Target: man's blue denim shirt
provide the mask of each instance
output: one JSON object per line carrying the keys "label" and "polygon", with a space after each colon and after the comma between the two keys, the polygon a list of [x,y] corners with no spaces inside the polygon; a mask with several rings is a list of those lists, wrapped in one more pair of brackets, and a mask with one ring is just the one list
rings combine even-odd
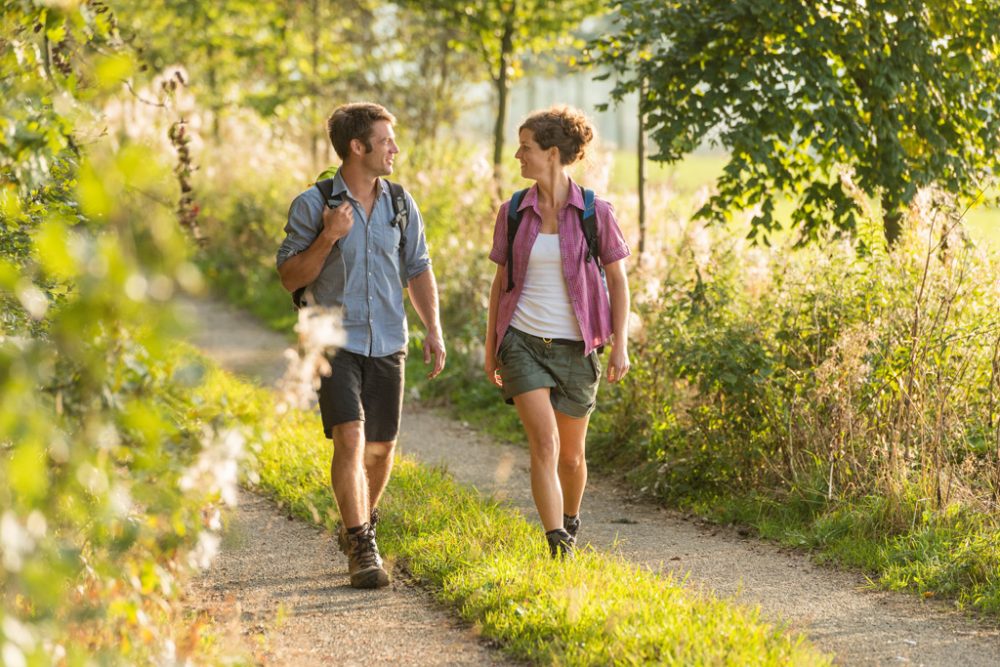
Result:
{"label": "man's blue denim shirt", "polygon": [[[404,350],[407,344],[407,322],[403,299],[399,252],[400,230],[391,224],[394,214],[388,186],[380,179],[380,192],[373,208],[371,219],[367,219],[363,208],[349,191],[338,170],[333,182],[332,195],[340,194],[354,206],[354,223],[349,233],[333,247],[318,277],[308,288],[315,304],[341,308],[346,338],[344,349],[362,355],[376,357],[386,356]],[[285,228],[286,236],[277,253],[276,262],[279,267],[289,258],[307,249],[323,228],[322,214],[324,202],[318,188],[310,187],[291,203]],[[409,221],[406,228],[405,259],[405,275],[408,281],[429,269],[431,264],[427,248],[422,218],[412,197],[406,192]]]}

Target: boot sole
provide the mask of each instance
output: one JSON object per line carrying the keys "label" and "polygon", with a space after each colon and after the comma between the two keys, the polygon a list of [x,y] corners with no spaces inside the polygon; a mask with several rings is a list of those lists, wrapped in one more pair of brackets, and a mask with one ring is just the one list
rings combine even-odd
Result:
{"label": "boot sole", "polygon": [[367,569],[357,572],[350,576],[350,582],[352,587],[358,589],[375,589],[387,586],[390,582],[390,578],[388,574],[384,569],[377,567]]}

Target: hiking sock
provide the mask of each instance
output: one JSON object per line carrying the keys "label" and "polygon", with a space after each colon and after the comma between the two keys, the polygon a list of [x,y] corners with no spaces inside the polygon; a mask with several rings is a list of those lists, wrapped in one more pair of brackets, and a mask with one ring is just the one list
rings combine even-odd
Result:
{"label": "hiking sock", "polygon": [[569,515],[563,514],[563,527],[575,541],[580,525],[579,514],[573,515]]}

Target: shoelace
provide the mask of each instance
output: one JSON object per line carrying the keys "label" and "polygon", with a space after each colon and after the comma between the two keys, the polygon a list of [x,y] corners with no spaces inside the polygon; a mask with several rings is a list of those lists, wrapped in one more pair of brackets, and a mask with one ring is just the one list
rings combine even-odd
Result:
{"label": "shoelace", "polygon": [[377,566],[379,556],[375,539],[374,531],[369,526],[369,529],[350,536],[355,540],[355,553],[358,563],[363,567],[368,567]]}

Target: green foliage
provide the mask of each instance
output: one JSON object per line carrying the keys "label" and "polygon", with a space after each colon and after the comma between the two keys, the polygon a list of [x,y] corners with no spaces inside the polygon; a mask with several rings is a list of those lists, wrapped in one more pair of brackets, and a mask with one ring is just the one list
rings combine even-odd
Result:
{"label": "green foliage", "polygon": [[10,1],[4,5],[2,76],[3,131],[0,135],[0,302],[4,308],[0,336],[0,553],[0,640],[5,664],[129,664],[208,659],[201,620],[185,618],[179,599],[181,582],[195,567],[204,566],[217,543],[218,506],[233,493],[243,437],[226,429],[213,405],[201,411],[202,421],[190,429],[179,427],[174,411],[184,404],[184,388],[198,381],[198,366],[174,351],[178,326],[166,303],[177,290],[198,288],[199,275],[187,260],[187,243],[168,207],[150,208],[146,198],[171,199],[169,171],[156,154],[132,144],[97,144],[89,122],[134,64],[117,50],[116,18],[99,2],[54,6]]}
{"label": "green foliage", "polygon": [[[896,498],[905,482],[918,483],[939,507],[948,504],[959,491],[928,472],[968,470],[961,478],[979,495],[992,493],[994,481],[986,472],[998,453],[977,443],[995,437],[996,389],[992,365],[1000,322],[985,310],[996,298],[993,262],[969,247],[941,247],[957,239],[941,239],[941,222],[932,228],[923,221],[920,235],[907,235],[898,251],[857,258],[853,246],[843,245],[785,255],[771,253],[764,264],[722,249],[714,251],[705,263],[667,277],[656,300],[644,306],[646,332],[634,346],[637,372],[616,398],[600,425],[615,436],[612,449],[640,441],[651,464],[659,467],[654,484],[662,495],[680,498],[694,491],[765,488],[775,485],[795,487],[815,469],[823,470],[823,494],[832,497],[877,489]],[[663,412],[636,416],[628,407],[637,404],[664,405]]]}
{"label": "green foliage", "polygon": [[242,111],[249,109],[273,125],[277,135],[293,137],[310,160],[313,171],[333,157],[326,145],[324,120],[338,104],[364,98],[380,102],[420,136],[434,137],[442,124],[453,122],[460,108],[461,83],[471,77],[472,62],[450,49],[450,29],[429,24],[423,15],[397,9],[396,4],[382,0],[318,0],[311,2],[228,0],[221,2],[186,0],[167,4],[119,0],[113,2],[125,25],[122,38],[131,45],[147,72],[136,77],[137,82],[175,66],[182,67],[205,122],[205,130],[216,142],[228,140],[225,129],[227,122],[239,121]]}
{"label": "green foliage", "polygon": [[[569,562],[552,561],[539,529],[528,524],[519,514],[456,484],[448,475],[400,460],[381,504],[380,545],[389,563],[405,561],[407,569],[433,589],[441,600],[452,606],[515,657],[546,664],[589,665],[622,664],[827,664],[828,659],[797,638],[762,622],[755,612],[686,589],[670,578],[654,575],[611,556],[588,552]],[[252,421],[273,435],[259,453],[260,487],[298,516],[333,530],[337,516],[324,465],[316,464],[329,456],[329,445],[316,435],[322,427],[315,415],[291,411],[279,417],[272,412],[273,395],[214,370],[198,393],[206,405],[225,400],[232,415]]]}
{"label": "green foliage", "polygon": [[64,10],[25,0],[4,2],[3,31],[0,35],[0,129],[0,180],[8,203],[15,194],[22,197],[49,180],[53,163],[79,157],[77,133],[89,131],[90,110],[80,102],[105,94],[114,83],[110,65],[117,62],[113,57],[93,58],[87,67],[77,67],[78,59],[94,56],[95,50],[114,45],[117,37],[113,19],[107,11],[98,5],[91,11]]}
{"label": "green foliage", "polygon": [[401,6],[420,15],[427,24],[440,30],[450,49],[477,55],[497,91],[494,133],[494,149],[492,163],[497,170],[502,161],[509,91],[511,83],[523,75],[524,61],[529,54],[539,54],[567,46],[583,46],[573,43],[584,19],[598,12],[601,5],[597,0],[465,0],[461,2],[450,0],[400,0]]}
{"label": "green foliage", "polygon": [[852,3],[746,0],[714,0],[698,3],[627,0],[617,2],[616,32],[593,43],[593,61],[618,73],[614,99],[647,87],[639,103],[659,152],[654,159],[675,161],[705,142],[724,146],[731,155],[714,195],[700,214],[724,222],[734,210],[755,209],[751,236],[766,239],[778,226],[774,216],[775,199],[786,196],[797,202],[791,223],[801,229],[803,241],[817,240],[828,226],[845,232],[855,229],[859,214],[855,199],[839,180],[849,178],[867,196],[881,201],[887,238],[893,242],[899,235],[899,216],[921,188],[931,185],[974,200],[989,174],[1000,174],[996,156],[1000,148],[1000,48],[994,36],[1000,32],[1000,4],[993,0],[979,2],[890,0],[856,4]]}

